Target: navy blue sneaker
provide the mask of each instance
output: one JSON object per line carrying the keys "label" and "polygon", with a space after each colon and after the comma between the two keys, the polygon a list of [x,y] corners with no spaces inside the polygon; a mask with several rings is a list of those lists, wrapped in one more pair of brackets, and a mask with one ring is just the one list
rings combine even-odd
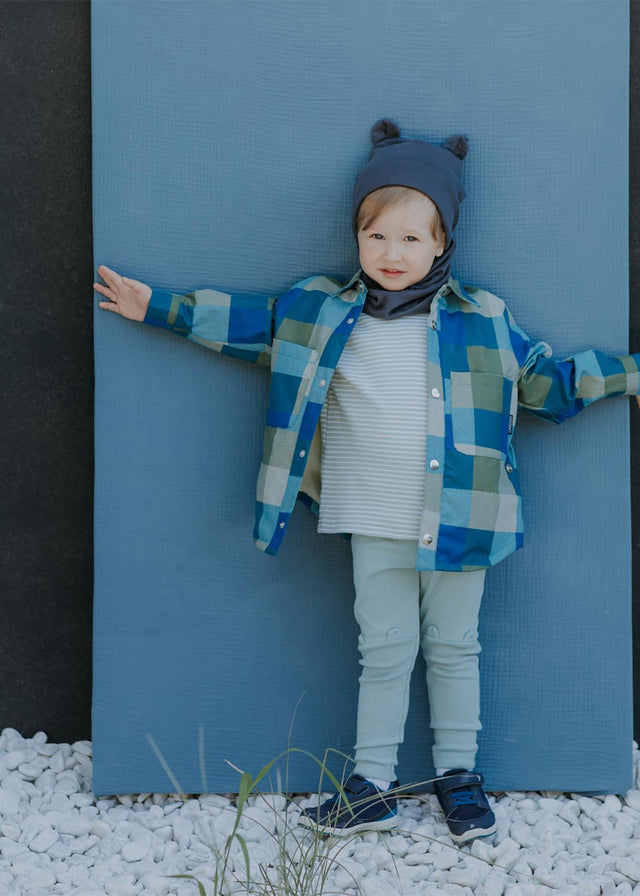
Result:
{"label": "navy blue sneaker", "polygon": [[451,837],[456,843],[464,843],[476,838],[487,836],[495,832],[497,828],[495,816],[489,804],[483,789],[484,780],[482,775],[478,772],[461,769],[453,769],[433,781],[435,792],[449,829]]}
{"label": "navy blue sneaker", "polygon": [[323,834],[338,836],[369,830],[388,830],[397,826],[397,798],[390,793],[399,785],[397,781],[392,784],[389,791],[382,791],[374,784],[356,773],[350,776],[343,785],[343,793],[337,793],[318,806],[304,809],[299,819],[299,824],[316,829]]}

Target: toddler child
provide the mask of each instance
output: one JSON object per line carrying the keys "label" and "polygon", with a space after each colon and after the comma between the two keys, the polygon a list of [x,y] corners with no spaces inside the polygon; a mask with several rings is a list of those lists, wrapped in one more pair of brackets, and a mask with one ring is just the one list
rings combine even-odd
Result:
{"label": "toddler child", "polygon": [[361,669],[354,770],[341,791],[301,816],[301,823],[333,834],[394,827],[397,823],[395,766],[407,715],[411,672],[420,647],[426,660],[437,796],[453,839],[460,843],[495,832],[496,822],[475,763],[480,718],[478,617],[486,570],[521,546],[523,529],[518,475],[512,441],[519,406],[557,424],[600,397],[640,393],[640,355],[613,357],[589,350],[558,363],[545,342],[533,342],[517,325],[502,300],[484,290],[461,285],[451,274],[459,207],[465,195],[460,173],[468,142],[457,136],[438,146],[419,140],[402,140],[394,122],[381,119],[372,129],[373,151],[355,182],[353,219],[361,269],[345,286],[325,277],[311,277],[295,285],[279,299],[205,289],[180,296],[154,289],[100,265],[102,308],[170,330],[217,351],[271,366],[263,461],[258,475],[255,538],[260,550],[276,554],[298,496],[319,513],[319,532],[351,534]]}

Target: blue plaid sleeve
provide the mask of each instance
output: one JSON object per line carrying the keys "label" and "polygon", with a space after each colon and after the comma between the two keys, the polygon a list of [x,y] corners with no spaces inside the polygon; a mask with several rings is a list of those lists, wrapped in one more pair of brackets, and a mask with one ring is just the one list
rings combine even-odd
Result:
{"label": "blue plaid sleeve", "polygon": [[636,395],[640,393],[640,354],[610,356],[597,350],[586,350],[560,361],[554,360],[549,344],[542,342],[532,343],[508,312],[512,344],[520,365],[518,388],[520,405],[543,419],[556,423],[561,423],[598,399],[626,395]]}
{"label": "blue plaid sleeve", "polygon": [[153,289],[144,323],[163,328],[213,350],[260,364],[268,364],[272,341],[274,299],[265,295],[248,293],[229,293],[210,288],[193,291],[183,295]]}

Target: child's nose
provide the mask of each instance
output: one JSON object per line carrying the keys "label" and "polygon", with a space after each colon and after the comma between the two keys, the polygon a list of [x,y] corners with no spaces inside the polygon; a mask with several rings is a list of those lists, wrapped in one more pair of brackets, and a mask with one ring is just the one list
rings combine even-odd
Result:
{"label": "child's nose", "polygon": [[398,260],[401,256],[402,252],[401,248],[401,244],[397,241],[391,240],[387,240],[385,246],[385,255],[388,260]]}

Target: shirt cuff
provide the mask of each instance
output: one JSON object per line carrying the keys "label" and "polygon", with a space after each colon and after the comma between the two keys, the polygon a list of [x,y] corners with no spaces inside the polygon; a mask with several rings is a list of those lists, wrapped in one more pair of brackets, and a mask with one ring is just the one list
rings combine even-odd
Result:
{"label": "shirt cuff", "polygon": [[170,321],[170,316],[175,319],[175,313],[171,316],[172,305],[174,297],[171,293],[159,290],[152,290],[152,294],[149,303],[144,320],[144,323],[167,329],[173,329],[173,320]]}

